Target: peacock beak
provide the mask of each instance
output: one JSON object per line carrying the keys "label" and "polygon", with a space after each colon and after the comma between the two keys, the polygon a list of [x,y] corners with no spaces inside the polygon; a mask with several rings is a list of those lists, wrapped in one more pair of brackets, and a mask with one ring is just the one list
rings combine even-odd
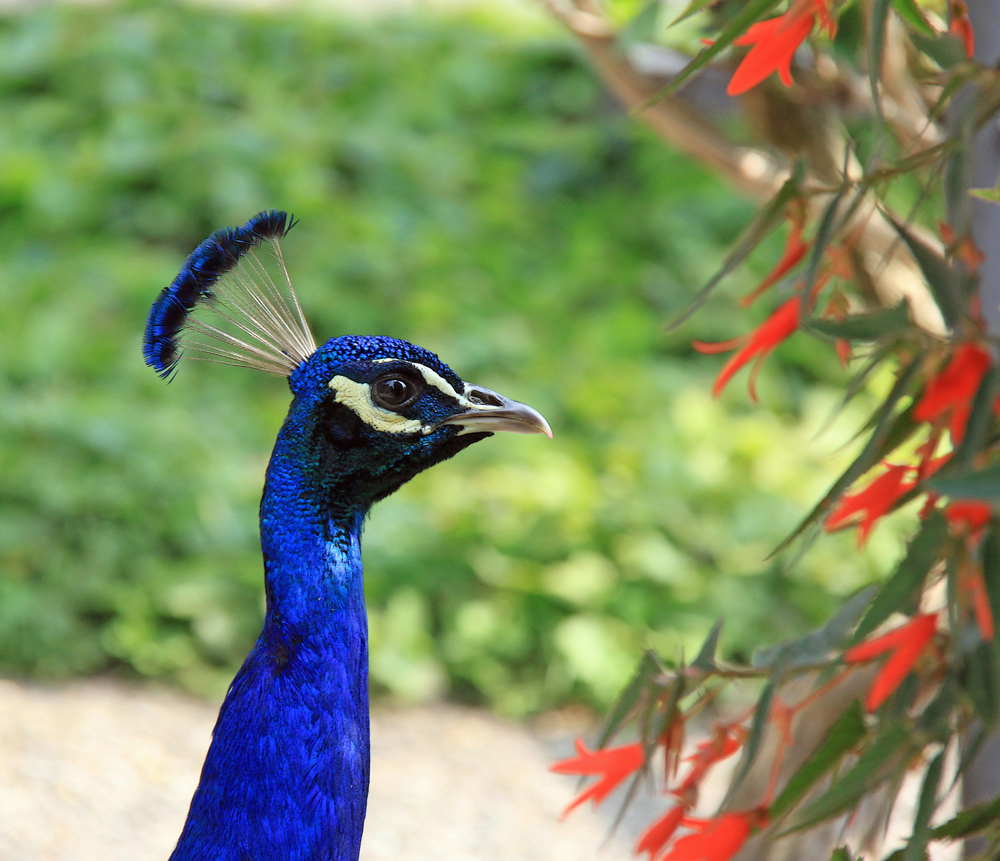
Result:
{"label": "peacock beak", "polygon": [[472,433],[498,432],[503,431],[517,433],[542,433],[552,439],[552,432],[545,418],[538,412],[529,406],[505,397],[491,390],[478,386],[468,385],[464,394],[465,399],[471,407],[436,424],[435,428],[444,425],[461,425],[460,435]]}

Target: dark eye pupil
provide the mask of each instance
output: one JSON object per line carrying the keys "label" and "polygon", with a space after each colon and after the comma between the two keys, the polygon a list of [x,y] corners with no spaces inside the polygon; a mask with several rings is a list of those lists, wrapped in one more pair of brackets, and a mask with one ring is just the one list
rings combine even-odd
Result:
{"label": "dark eye pupil", "polygon": [[378,381],[375,388],[376,399],[379,404],[386,407],[393,407],[401,405],[411,396],[412,388],[408,382],[398,378],[391,378]]}

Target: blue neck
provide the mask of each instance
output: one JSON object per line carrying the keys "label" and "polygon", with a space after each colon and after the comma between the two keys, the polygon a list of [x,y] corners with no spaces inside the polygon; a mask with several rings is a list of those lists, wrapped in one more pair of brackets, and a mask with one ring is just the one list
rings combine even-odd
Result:
{"label": "blue neck", "polygon": [[290,419],[282,429],[269,465],[261,507],[261,534],[268,605],[263,632],[227,692],[184,830],[170,861],[219,861],[251,858],[260,861],[356,861],[359,855],[369,782],[369,740],[367,630],[360,551],[360,533],[365,510],[347,506],[330,476],[336,476],[328,455],[322,458]]}

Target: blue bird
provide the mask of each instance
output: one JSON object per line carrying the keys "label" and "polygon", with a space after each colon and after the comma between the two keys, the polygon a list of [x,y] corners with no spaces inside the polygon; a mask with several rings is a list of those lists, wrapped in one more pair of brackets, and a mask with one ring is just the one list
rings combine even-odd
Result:
{"label": "blue bird", "polygon": [[464,381],[434,354],[414,344],[388,337],[338,336],[317,349],[287,276],[279,241],[294,224],[283,211],[260,212],[243,227],[219,230],[196,248],[173,283],[162,292],[151,309],[143,344],[145,361],[164,378],[171,378],[182,354],[287,375],[293,398],[267,468],[259,516],[267,601],[263,630],[224,699],[188,817],[170,861],[355,861],[359,857],[369,784],[369,724],[367,628],[360,543],[363,521],[371,506],[423,470],[498,431],[552,434],[544,418],[532,408]]}

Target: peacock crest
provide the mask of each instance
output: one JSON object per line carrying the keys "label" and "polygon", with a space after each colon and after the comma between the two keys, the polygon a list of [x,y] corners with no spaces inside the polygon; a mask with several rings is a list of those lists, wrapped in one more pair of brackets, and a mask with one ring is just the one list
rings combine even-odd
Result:
{"label": "peacock crest", "polygon": [[284,211],[271,210],[258,213],[242,227],[220,229],[203,241],[189,256],[175,280],[163,290],[151,309],[143,341],[144,360],[165,380],[173,376],[181,356],[252,368],[287,377],[316,351],[316,345],[290,281],[279,242],[297,222]]}

